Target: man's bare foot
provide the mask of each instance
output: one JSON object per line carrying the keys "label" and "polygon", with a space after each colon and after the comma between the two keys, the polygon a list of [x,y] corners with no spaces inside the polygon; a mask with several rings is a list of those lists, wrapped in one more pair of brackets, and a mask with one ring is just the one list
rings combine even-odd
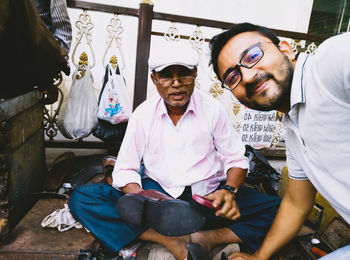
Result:
{"label": "man's bare foot", "polygon": [[167,241],[163,243],[163,244],[178,260],[182,260],[187,258],[187,251],[186,244],[190,243],[190,236],[188,235],[186,236],[181,236],[171,237],[167,237]]}
{"label": "man's bare foot", "polygon": [[200,244],[203,248],[209,252],[215,247],[218,245],[222,244],[237,243],[242,243],[242,240],[228,228],[221,228],[221,229],[202,231],[197,232],[190,235],[191,239],[191,242]]}
{"label": "man's bare foot", "polygon": [[200,231],[195,233],[194,233],[190,235],[192,244],[193,243],[197,243],[199,244],[208,252],[213,248],[213,244],[209,242],[211,241],[206,237],[207,233],[206,231]]}
{"label": "man's bare foot", "polygon": [[160,244],[167,248],[178,260],[183,260],[187,258],[187,250],[186,245],[191,242],[190,235],[180,236],[164,236],[152,229],[149,229],[138,238],[140,239],[148,241],[152,241]]}

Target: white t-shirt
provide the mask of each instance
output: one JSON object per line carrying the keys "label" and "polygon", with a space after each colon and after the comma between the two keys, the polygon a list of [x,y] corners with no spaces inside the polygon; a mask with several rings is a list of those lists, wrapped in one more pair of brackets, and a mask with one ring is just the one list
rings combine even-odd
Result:
{"label": "white t-shirt", "polygon": [[287,160],[290,178],[297,180],[309,179],[315,187],[331,204],[335,210],[350,224],[350,32],[329,39],[322,43],[313,55],[300,54],[294,72],[291,93],[291,109],[284,119],[284,123],[287,128],[286,140],[287,150]]}

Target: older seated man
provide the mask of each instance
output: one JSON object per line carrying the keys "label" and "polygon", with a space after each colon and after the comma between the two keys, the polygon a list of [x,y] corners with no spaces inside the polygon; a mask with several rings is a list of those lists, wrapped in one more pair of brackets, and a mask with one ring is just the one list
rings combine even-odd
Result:
{"label": "older seated man", "polygon": [[[69,202],[72,215],[94,234],[109,252],[115,252],[136,239],[156,242],[168,248],[177,259],[203,259],[203,252],[198,253],[198,249],[207,252],[217,245],[236,242],[243,243],[253,251],[259,247],[272,223],[280,203],[279,198],[266,195],[248,187],[242,186],[248,165],[248,161],[244,154],[244,147],[234,129],[223,106],[212,97],[194,88],[197,74],[198,59],[192,50],[180,49],[173,44],[158,50],[149,60],[152,80],[158,93],[141,104],[131,116],[112,176],[113,180],[112,186],[107,184],[94,184],[83,186],[74,191]],[[144,207],[139,216],[149,217],[138,224],[133,223],[133,214],[128,218],[124,203],[124,218],[115,206],[120,198],[129,197],[153,201],[152,205],[165,202],[148,199],[145,190],[154,189],[172,199],[175,210],[166,218],[162,217],[162,207]],[[199,218],[191,207],[193,193],[202,196],[211,201],[215,210],[202,211],[204,222],[198,227],[181,229],[184,218]],[[143,177],[138,172],[142,159],[145,167]],[[130,212],[135,212],[136,203],[129,203]],[[178,234],[174,231],[173,225],[180,230]],[[197,246],[193,247],[186,246],[190,242]],[[154,221],[158,213],[160,218]]]}

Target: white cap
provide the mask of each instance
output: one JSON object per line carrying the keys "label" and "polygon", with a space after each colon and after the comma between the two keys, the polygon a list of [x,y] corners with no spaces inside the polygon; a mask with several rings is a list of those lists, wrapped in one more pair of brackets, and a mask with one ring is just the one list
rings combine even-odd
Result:
{"label": "white cap", "polygon": [[179,65],[184,66],[190,69],[198,66],[198,56],[194,50],[186,46],[176,43],[170,43],[166,42],[154,51],[151,55],[149,59],[149,66],[150,70],[158,72],[169,66],[174,65]]}

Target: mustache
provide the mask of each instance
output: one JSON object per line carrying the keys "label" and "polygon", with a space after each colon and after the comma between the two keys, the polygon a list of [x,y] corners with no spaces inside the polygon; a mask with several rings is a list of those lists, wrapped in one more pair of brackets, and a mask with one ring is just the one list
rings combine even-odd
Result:
{"label": "mustache", "polygon": [[247,97],[251,98],[254,92],[255,87],[260,83],[263,81],[270,79],[274,79],[274,77],[271,73],[267,73],[261,72],[256,76],[254,80],[245,84],[246,88],[246,91]]}

